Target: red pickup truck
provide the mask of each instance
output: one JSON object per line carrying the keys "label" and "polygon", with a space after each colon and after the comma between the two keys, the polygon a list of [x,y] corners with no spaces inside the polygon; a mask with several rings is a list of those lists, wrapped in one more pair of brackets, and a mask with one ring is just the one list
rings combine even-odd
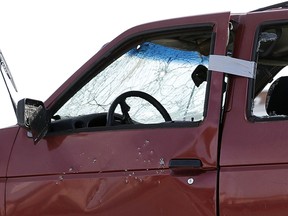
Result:
{"label": "red pickup truck", "polygon": [[29,99],[19,100],[16,110],[18,125],[0,130],[0,215],[151,215],[181,215],[218,216],[255,215],[268,216],[287,215],[288,209],[288,69],[288,1],[243,14],[222,13],[180,18],[149,23],[132,28],[108,43],[73,75],[45,102]]}

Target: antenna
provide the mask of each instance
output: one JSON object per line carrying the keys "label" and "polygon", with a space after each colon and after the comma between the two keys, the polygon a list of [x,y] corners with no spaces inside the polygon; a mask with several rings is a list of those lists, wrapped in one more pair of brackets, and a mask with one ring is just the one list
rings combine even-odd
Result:
{"label": "antenna", "polygon": [[14,101],[9,88],[8,86],[3,72],[2,69],[3,68],[7,76],[11,82],[16,92],[18,92],[14,81],[11,73],[8,66],[2,53],[0,49],[0,69],[2,77],[4,81],[6,87],[9,94],[10,99],[12,103],[13,108],[16,115],[16,106],[15,101]]}

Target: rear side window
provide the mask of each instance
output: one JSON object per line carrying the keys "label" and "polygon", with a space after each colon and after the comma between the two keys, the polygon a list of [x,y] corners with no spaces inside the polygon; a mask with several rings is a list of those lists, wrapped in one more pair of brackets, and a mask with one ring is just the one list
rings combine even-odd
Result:
{"label": "rear side window", "polygon": [[272,25],[262,26],[261,30],[258,35],[256,50],[257,58],[257,71],[256,78],[254,82],[253,91],[252,112],[253,116],[259,117],[263,119],[267,118],[272,119],[276,117],[279,118],[287,117],[288,113],[288,104],[287,100],[288,96],[288,40],[288,24],[276,24]]}

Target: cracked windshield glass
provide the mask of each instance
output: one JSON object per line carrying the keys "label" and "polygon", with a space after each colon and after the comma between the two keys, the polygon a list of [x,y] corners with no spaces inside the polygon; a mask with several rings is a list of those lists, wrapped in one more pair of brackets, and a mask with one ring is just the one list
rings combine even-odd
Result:
{"label": "cracked windshield glass", "polygon": [[[171,38],[152,40],[136,45],[113,62],[81,88],[74,96],[70,98],[56,114],[63,118],[68,118],[96,113],[107,113],[112,102],[121,94],[130,91],[139,91],[147,93],[155,98],[167,110],[173,121],[198,121],[203,119],[206,89],[208,57],[207,53],[210,53],[211,33],[201,33]],[[145,99],[138,97],[129,97],[124,99],[129,107],[129,114],[134,123],[138,123],[147,124],[164,122],[162,115],[156,108]],[[115,109],[115,114],[123,115],[119,105]],[[204,70],[194,70],[201,65]]]}

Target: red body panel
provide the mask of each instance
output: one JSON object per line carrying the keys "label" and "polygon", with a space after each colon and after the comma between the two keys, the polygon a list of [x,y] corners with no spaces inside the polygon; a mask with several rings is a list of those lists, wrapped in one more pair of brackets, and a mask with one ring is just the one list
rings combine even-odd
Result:
{"label": "red body panel", "polygon": [[[15,178],[11,180],[6,190],[10,195],[7,201],[7,215],[31,215],[31,212],[36,215],[40,215],[44,212],[48,215],[84,215],[128,215],[132,214],[143,215],[159,214],[168,215],[188,215],[195,214],[195,209],[199,215],[214,215],[215,203],[207,199],[207,197],[215,196],[214,191],[215,184],[210,185],[206,182],[213,182],[217,172],[212,172],[195,177],[196,185],[187,189],[187,177],[180,177],[174,178],[170,176],[168,171],[154,170],[153,171],[112,173],[102,174],[88,174],[74,175],[72,174],[49,176],[39,178],[29,177],[22,179]],[[192,195],[197,194],[197,196]]]}
{"label": "red body panel", "polygon": [[278,216],[287,214],[287,203],[288,199],[287,190],[287,173],[288,167],[286,163],[285,165],[276,165],[248,166],[228,168],[222,168],[220,176],[220,192],[221,208],[220,215],[260,215],[264,216],[273,215]]}
{"label": "red body panel", "polygon": [[6,177],[7,169],[8,167],[8,163],[12,148],[18,132],[19,128],[20,127],[12,127],[10,128],[0,129],[1,144],[0,147],[0,178]]}
{"label": "red body panel", "polygon": [[8,165],[8,163],[11,152],[17,133],[19,129],[18,127],[12,127],[10,128],[0,129],[1,144],[0,147],[0,216],[5,215],[5,192],[6,176]]}
{"label": "red body panel", "polygon": [[69,173],[71,167],[74,173],[107,172],[111,172],[129,170],[150,170],[167,169],[170,158],[197,158],[200,154],[204,169],[215,168],[215,165],[217,149],[209,148],[207,144],[216,139],[216,133],[217,129],[211,125],[209,128],[203,127],[203,131],[199,129],[199,134],[204,134],[206,139],[198,140],[198,135],[193,134],[194,129],[162,129],[102,132],[90,132],[59,136],[52,136],[41,140],[39,144],[35,145],[31,139],[26,139],[26,131],[22,129],[19,135],[12,155],[8,172],[8,177],[58,174]]}

